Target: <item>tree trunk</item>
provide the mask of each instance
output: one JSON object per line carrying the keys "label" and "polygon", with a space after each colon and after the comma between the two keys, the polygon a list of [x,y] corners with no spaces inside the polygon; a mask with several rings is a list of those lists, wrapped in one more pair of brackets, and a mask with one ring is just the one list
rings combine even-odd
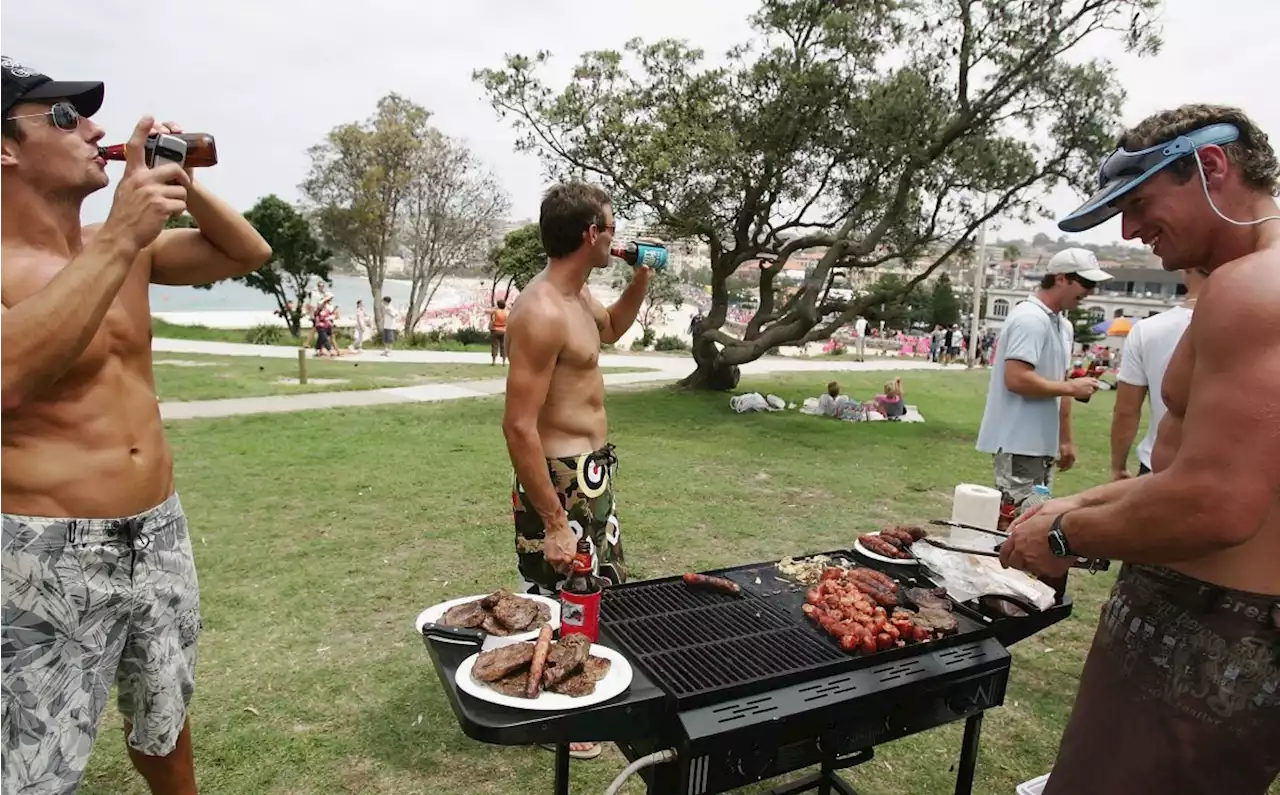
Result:
{"label": "tree trunk", "polygon": [[696,366],[695,371],[680,381],[679,386],[688,389],[696,389],[718,391],[729,391],[736,388],[740,379],[740,370],[738,366],[724,364],[715,343],[700,334],[694,338],[693,349],[693,356]]}

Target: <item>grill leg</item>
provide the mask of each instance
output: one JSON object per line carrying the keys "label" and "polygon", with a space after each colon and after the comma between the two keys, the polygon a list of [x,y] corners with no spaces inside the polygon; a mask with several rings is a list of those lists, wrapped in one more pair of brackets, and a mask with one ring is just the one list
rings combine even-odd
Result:
{"label": "grill leg", "polygon": [[570,758],[570,747],[568,743],[561,743],[556,745],[555,788],[556,795],[570,795],[570,778],[569,774]]}
{"label": "grill leg", "polygon": [[967,718],[962,743],[962,749],[956,783],[955,795],[971,795],[979,747],[980,735],[984,712],[979,712]]}

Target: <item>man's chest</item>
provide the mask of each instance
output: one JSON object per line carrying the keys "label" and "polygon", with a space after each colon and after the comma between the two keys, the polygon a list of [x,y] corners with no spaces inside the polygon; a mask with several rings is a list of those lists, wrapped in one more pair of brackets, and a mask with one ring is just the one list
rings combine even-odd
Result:
{"label": "man's chest", "polygon": [[[151,341],[148,269],[141,256],[131,269],[84,350],[60,381],[64,383],[74,383],[92,377],[109,358],[129,358],[148,354]],[[67,267],[67,261],[24,253],[13,256],[6,254],[0,285],[5,306],[11,310],[41,295]],[[41,316],[33,318],[29,333],[48,336],[65,324],[81,322],[84,315],[90,313],[102,294],[93,292],[95,285],[85,291],[71,295],[59,305],[48,306]]]}

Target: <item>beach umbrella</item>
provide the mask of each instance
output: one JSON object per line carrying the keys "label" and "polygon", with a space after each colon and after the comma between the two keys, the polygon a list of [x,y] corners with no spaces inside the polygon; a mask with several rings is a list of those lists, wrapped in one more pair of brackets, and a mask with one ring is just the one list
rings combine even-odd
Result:
{"label": "beach umbrella", "polygon": [[1128,317],[1120,317],[1114,319],[1107,328],[1106,332],[1108,336],[1125,336],[1131,331],[1133,323]]}
{"label": "beach umbrella", "polygon": [[1091,326],[1091,332],[1098,334],[1105,334],[1110,325],[1111,321],[1104,320],[1104,321],[1098,323]]}

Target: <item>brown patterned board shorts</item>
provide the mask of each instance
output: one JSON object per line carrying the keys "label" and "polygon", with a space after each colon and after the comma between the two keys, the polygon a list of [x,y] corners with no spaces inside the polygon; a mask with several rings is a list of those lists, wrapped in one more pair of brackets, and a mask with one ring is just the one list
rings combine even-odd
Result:
{"label": "brown patterned board shorts", "polygon": [[[579,540],[585,536],[590,542],[595,573],[613,584],[625,583],[626,571],[613,487],[618,465],[613,445],[607,445],[599,450],[575,456],[547,459],[550,478],[567,516],[569,526]],[[544,526],[541,518],[527,498],[518,477],[513,477],[512,503],[515,529],[515,543],[522,590],[526,593],[555,596],[567,576],[560,574],[546,562],[543,553]]]}
{"label": "brown patterned board shorts", "polygon": [[1076,701],[1044,795],[1263,795],[1280,772],[1280,598],[1222,588],[1161,567],[1126,564],[1101,612],[1101,620],[1083,670]]}
{"label": "brown patterned board shorts", "polygon": [[117,706],[133,726],[127,744],[147,756],[170,754],[184,725],[194,686],[197,638],[201,627],[198,585],[185,514],[176,493],[157,507],[136,516],[117,519],[61,519],[3,514],[3,625],[0,649],[2,660],[3,792],[27,795],[61,795],[75,792],[95,739],[113,682],[119,686]]}

